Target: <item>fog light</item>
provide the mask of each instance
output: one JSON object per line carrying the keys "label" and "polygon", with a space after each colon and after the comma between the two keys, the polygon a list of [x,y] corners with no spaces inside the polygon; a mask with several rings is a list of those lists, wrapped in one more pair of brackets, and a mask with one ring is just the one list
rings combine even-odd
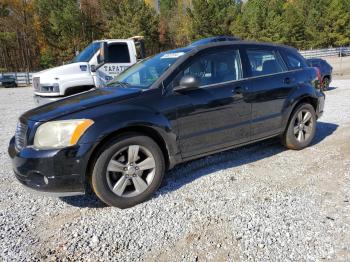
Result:
{"label": "fog light", "polygon": [[28,183],[36,187],[40,187],[44,185],[47,185],[49,182],[48,178],[44,175],[39,172],[33,172],[29,174],[28,179]]}

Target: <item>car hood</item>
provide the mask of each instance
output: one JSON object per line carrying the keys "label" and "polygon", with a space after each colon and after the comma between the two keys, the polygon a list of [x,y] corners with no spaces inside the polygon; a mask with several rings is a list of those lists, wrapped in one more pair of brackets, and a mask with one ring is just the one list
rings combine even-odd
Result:
{"label": "car hood", "polygon": [[55,67],[51,68],[38,72],[33,75],[33,77],[44,77],[42,76],[51,77],[49,76],[58,77],[64,75],[76,73],[80,73],[83,71],[87,71],[89,68],[89,64],[86,62],[79,62],[75,63],[71,63]]}
{"label": "car hood", "polygon": [[22,116],[23,119],[29,120],[37,122],[44,122],[48,121],[76,112],[86,109],[109,103],[119,102],[139,95],[142,91],[138,88],[122,88],[110,87],[108,88],[102,88],[89,91],[76,95],[72,96],[38,107],[26,112]]}

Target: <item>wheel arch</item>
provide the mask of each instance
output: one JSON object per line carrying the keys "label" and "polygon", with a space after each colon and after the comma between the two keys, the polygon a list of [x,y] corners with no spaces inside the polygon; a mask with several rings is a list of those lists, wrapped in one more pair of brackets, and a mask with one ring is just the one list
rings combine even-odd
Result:
{"label": "wheel arch", "polygon": [[145,135],[149,137],[155,141],[160,148],[163,154],[166,166],[166,170],[172,168],[176,163],[170,152],[169,147],[164,137],[155,129],[151,127],[147,126],[137,125],[132,126],[124,127],[114,131],[103,137],[93,149],[88,161],[86,176],[89,177],[91,174],[96,161],[101,152],[101,149],[109,142],[113,139],[123,136],[128,134]]}
{"label": "wheel arch", "polygon": [[283,132],[285,132],[286,128],[287,128],[291,118],[292,117],[295,110],[300,104],[307,103],[312,105],[316,113],[318,104],[318,99],[313,97],[310,95],[305,95],[301,97],[300,97],[294,101],[290,107],[289,111],[287,116],[288,116],[283,124]]}

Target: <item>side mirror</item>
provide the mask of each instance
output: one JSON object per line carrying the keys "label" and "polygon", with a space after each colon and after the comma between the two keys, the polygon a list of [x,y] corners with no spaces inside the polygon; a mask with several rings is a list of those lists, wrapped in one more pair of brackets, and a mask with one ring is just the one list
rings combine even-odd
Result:
{"label": "side mirror", "polygon": [[186,90],[193,90],[199,88],[200,84],[196,77],[189,75],[182,77],[180,81],[179,86],[175,88],[175,91]]}

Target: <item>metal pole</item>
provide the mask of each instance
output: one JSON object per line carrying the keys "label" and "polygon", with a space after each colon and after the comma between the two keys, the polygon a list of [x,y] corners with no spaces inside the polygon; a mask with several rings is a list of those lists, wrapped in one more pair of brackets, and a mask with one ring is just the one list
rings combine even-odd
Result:
{"label": "metal pole", "polygon": [[343,58],[342,47],[340,47],[340,75],[343,76],[343,65],[342,67]]}

